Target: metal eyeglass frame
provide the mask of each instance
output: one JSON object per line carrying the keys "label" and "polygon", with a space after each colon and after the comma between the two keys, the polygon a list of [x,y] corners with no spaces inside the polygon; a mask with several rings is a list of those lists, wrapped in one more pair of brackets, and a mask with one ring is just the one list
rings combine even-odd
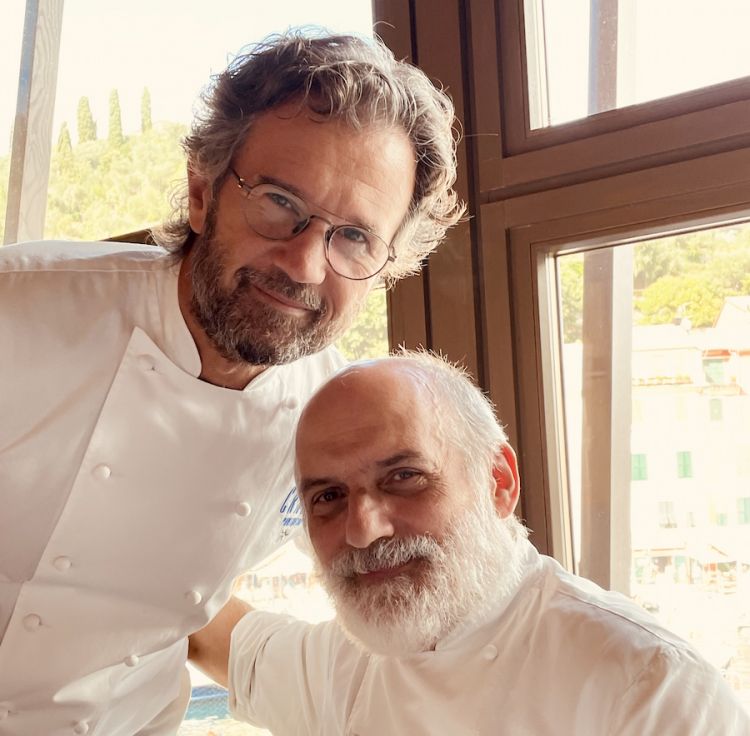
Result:
{"label": "metal eyeglass frame", "polygon": [[[392,243],[388,243],[376,234],[363,227],[351,224],[344,224],[336,226],[328,220],[320,215],[308,214],[307,218],[297,223],[293,232],[287,237],[275,238],[259,232],[248,222],[248,226],[261,237],[271,240],[284,242],[292,240],[306,229],[313,219],[318,219],[326,223],[329,227],[324,234],[325,252],[326,261],[334,272],[343,278],[355,281],[363,281],[374,277],[381,273],[388,263],[396,261]],[[340,273],[331,262],[329,254],[330,242],[336,231],[346,228],[354,228],[380,240],[387,247],[387,257],[381,266],[373,273],[367,276],[360,277],[350,276]],[[248,184],[247,180],[239,175],[234,168],[230,166],[229,170],[237,180],[237,186],[249,195],[255,187],[267,185],[265,182],[255,185]],[[304,204],[306,210],[310,209],[305,200],[277,185],[271,185]]]}

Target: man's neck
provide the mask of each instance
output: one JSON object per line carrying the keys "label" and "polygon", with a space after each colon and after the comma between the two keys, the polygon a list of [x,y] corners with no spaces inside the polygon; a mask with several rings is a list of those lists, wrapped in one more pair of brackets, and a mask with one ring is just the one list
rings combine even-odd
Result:
{"label": "man's neck", "polygon": [[213,343],[196,319],[191,308],[192,288],[190,277],[190,254],[183,258],[180,267],[178,281],[178,299],[180,310],[200,356],[201,366],[200,379],[217,386],[237,390],[242,390],[258,375],[265,370],[265,366],[258,366],[230,361],[218,352]]}

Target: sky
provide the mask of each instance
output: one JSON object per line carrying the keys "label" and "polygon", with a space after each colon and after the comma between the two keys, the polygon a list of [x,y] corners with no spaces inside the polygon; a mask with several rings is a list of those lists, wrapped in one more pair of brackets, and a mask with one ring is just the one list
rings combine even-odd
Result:
{"label": "sky", "polygon": [[[211,74],[221,71],[240,49],[268,35],[298,25],[319,25],[332,30],[371,34],[371,0],[174,0],[65,0],[52,137],[55,141],[63,121],[67,121],[76,142],[76,110],[80,97],[88,96],[100,138],[107,134],[109,96],[112,89],[118,89],[124,134],[139,132],[141,95],[146,85],[151,92],[153,119],[188,123],[191,118],[194,102]],[[25,0],[2,0],[0,24],[0,156],[9,152],[11,126],[15,112]]]}

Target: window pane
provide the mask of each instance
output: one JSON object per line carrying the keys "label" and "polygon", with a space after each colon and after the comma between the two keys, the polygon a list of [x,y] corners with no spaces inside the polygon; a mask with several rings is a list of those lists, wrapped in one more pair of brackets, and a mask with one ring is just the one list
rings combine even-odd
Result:
{"label": "window pane", "polygon": [[632,480],[646,480],[647,476],[646,463],[646,455],[641,453],[632,455]]}
{"label": "window pane", "polygon": [[375,288],[370,293],[365,304],[353,325],[337,342],[337,348],[349,361],[387,356],[389,350],[388,339],[387,310],[385,288]]}
{"label": "window pane", "polygon": [[[750,709],[750,533],[750,500],[748,492],[750,441],[750,225],[745,224],[557,257],[563,342],[562,355],[570,497],[576,560],[582,572],[608,546],[611,570],[624,569],[624,576],[611,575],[615,585],[649,609],[670,628],[690,641],[722,672]],[[610,331],[612,360],[629,364],[630,379],[611,393],[629,406],[614,406],[607,416],[613,428],[609,456],[623,455],[631,470],[631,478],[624,482],[613,459],[612,487],[603,492],[612,528],[587,516],[587,464],[606,462],[587,455],[591,432],[596,430],[591,419],[602,407],[591,406],[586,357],[593,348],[586,337]],[[585,260],[605,254],[629,254],[620,284],[613,281],[610,294],[628,290],[633,307],[618,320],[616,309],[606,325],[601,309],[595,309],[594,273]],[[616,416],[628,418],[621,432],[616,431]],[[598,548],[591,540],[607,538]]]}
{"label": "window pane", "polygon": [[657,99],[741,77],[750,75],[750,57],[747,53],[747,29],[750,25],[750,4],[743,0],[723,0],[716,2],[697,0],[524,0],[531,129],[543,128],[608,110]]}
{"label": "window pane", "polygon": [[0,244],[3,242],[7,201],[12,135],[16,109],[24,19],[25,0],[11,0],[3,4],[0,28]]}

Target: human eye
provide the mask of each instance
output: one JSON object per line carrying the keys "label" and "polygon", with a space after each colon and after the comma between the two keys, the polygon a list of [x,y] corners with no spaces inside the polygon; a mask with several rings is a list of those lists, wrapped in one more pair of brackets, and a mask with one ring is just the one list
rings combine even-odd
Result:
{"label": "human eye", "polygon": [[310,510],[313,515],[318,516],[328,516],[332,515],[343,506],[345,495],[342,489],[338,487],[328,487],[312,494],[310,501]]}
{"label": "human eye", "polygon": [[357,245],[365,249],[369,249],[371,247],[372,237],[368,232],[360,228],[354,227],[344,226],[337,231],[346,241],[354,245]]}
{"label": "human eye", "polygon": [[272,203],[279,207],[287,209],[295,209],[292,203],[288,197],[282,193],[277,191],[268,191],[265,195]]}
{"label": "human eye", "polygon": [[287,215],[291,213],[297,218],[304,209],[304,204],[294,195],[286,190],[273,184],[261,183],[250,188],[247,192],[249,199],[258,207],[267,213],[276,213],[277,217],[281,212]]}
{"label": "human eye", "polygon": [[410,492],[418,490],[427,485],[427,477],[425,473],[418,469],[414,468],[399,468],[390,472],[387,477],[385,485],[393,492]]}

